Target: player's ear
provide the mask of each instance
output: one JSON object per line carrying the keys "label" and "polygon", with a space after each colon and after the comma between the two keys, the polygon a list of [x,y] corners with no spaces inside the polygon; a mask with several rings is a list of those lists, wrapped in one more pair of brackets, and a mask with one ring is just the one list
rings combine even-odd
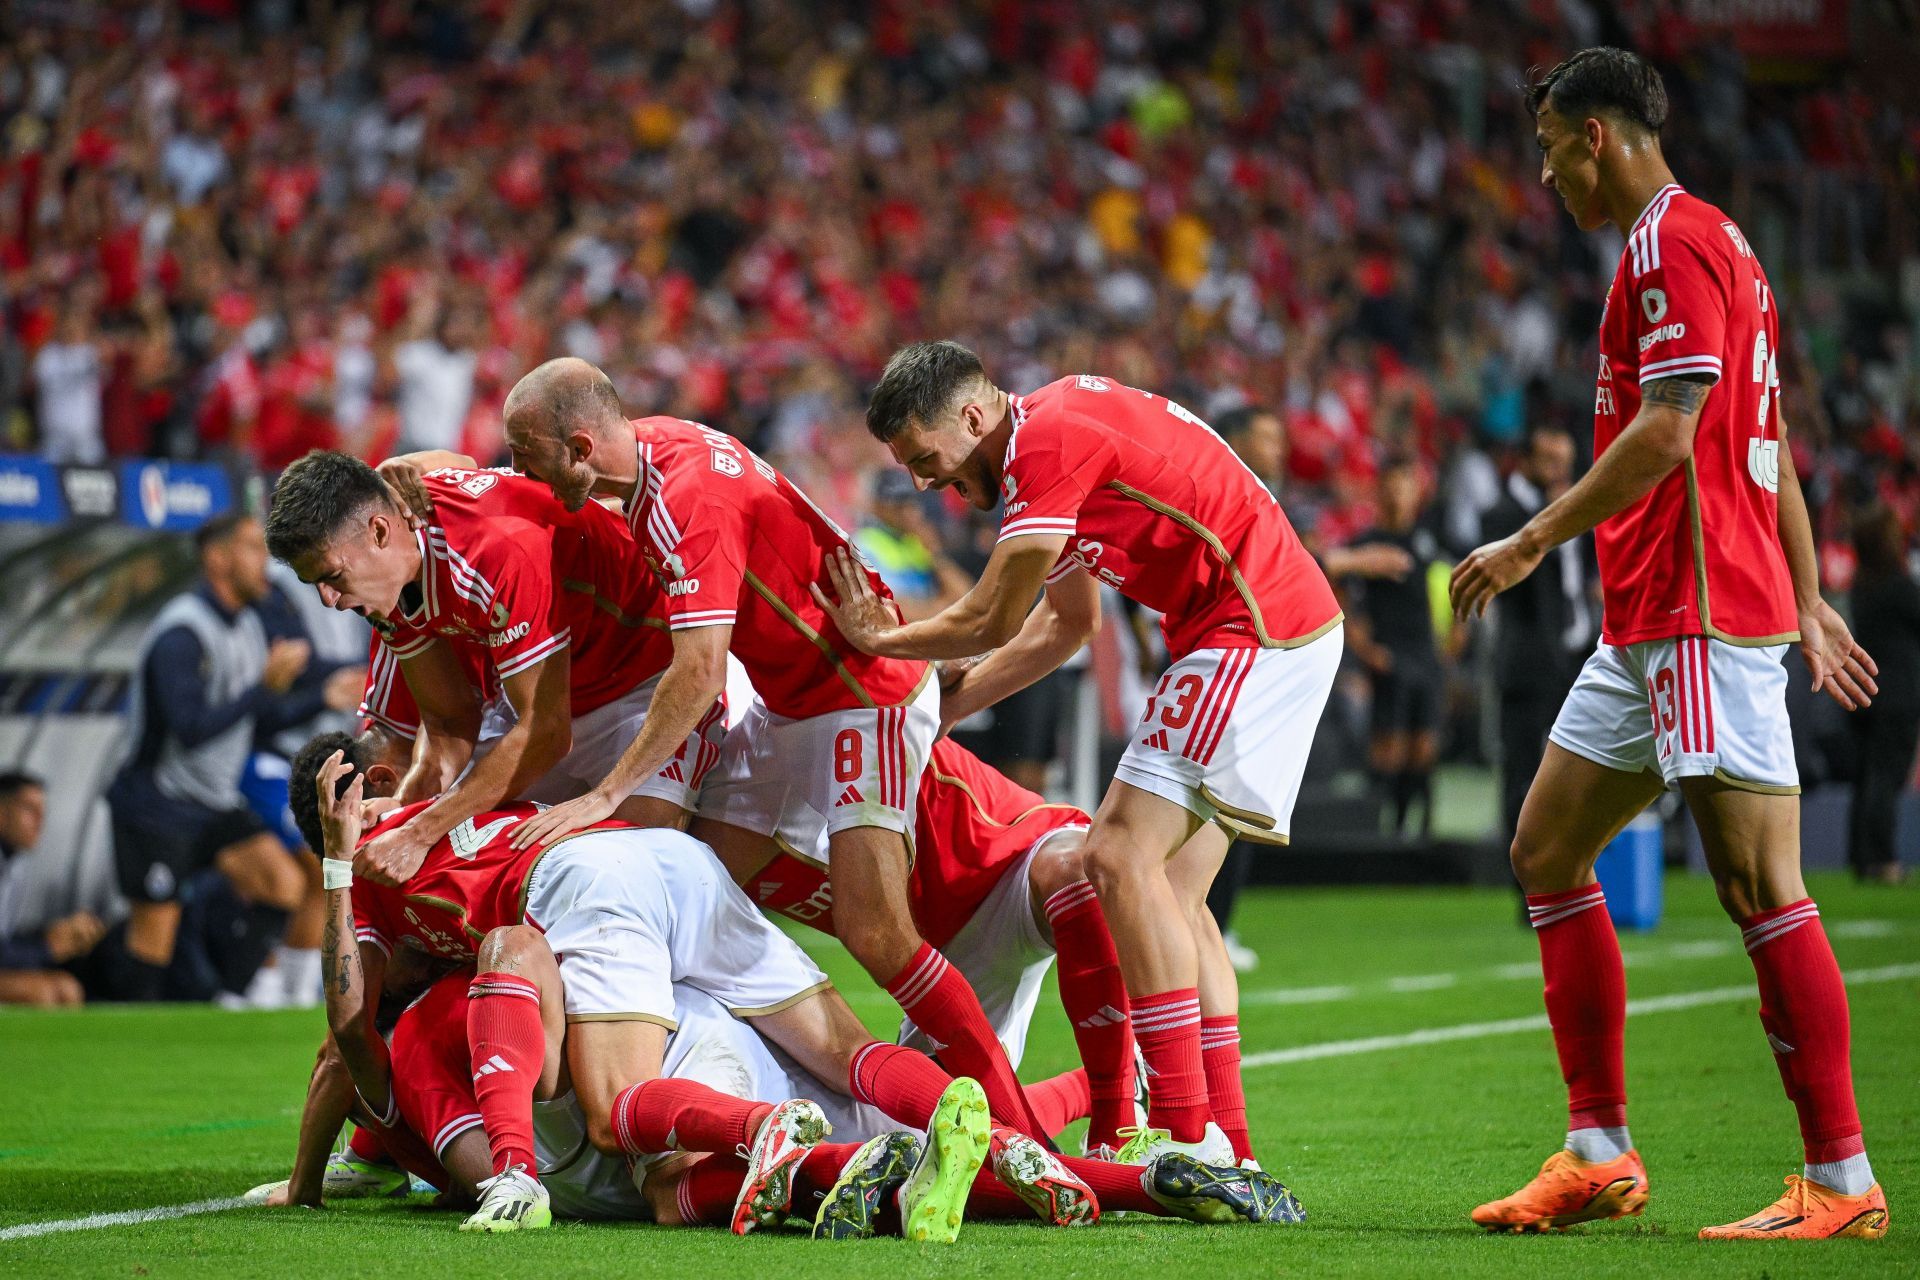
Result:
{"label": "player's ear", "polygon": [[1589,153],[1597,157],[1605,143],[1606,137],[1606,127],[1603,121],[1595,117],[1588,117],[1584,122],[1584,130]]}
{"label": "player's ear", "polygon": [[398,772],[387,764],[374,763],[367,766],[363,771],[366,779],[365,794],[371,797],[383,797],[392,795],[397,791],[400,780]]}
{"label": "player's ear", "polygon": [[583,431],[571,432],[567,437],[566,443],[571,460],[577,463],[583,463],[589,460],[594,450],[594,440],[590,433]]}

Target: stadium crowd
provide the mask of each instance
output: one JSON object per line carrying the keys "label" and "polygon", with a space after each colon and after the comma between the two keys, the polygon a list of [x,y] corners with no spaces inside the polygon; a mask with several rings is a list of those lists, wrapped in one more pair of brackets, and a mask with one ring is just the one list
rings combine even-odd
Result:
{"label": "stadium crowd", "polygon": [[[1589,449],[1595,328],[1619,241],[1579,233],[1545,190],[1517,88],[1527,68],[1594,41],[1639,44],[1661,57],[1677,102],[1666,148],[1683,179],[1741,219],[1785,298],[1783,389],[1831,589],[1852,586],[1856,517],[1886,507],[1907,555],[1920,522],[1920,359],[1913,288],[1916,120],[1857,74],[1767,84],[1721,44],[1684,48],[1598,4],[1395,0],[1231,6],[976,0],[937,5],[680,0],[676,3],[181,0],[140,5],[21,4],[0,56],[0,446],[74,462],[124,456],[208,457],[273,472],[313,448],[341,447],[372,460],[429,447],[500,459],[504,391],[542,358],[574,354],[608,367],[630,412],[681,414],[739,435],[937,597],[980,566],[992,527],[950,499],[918,512],[876,490],[885,454],[860,425],[866,390],[896,342],[937,334],[967,341],[1018,390],[1082,369],[1169,393],[1214,420],[1240,406],[1272,406],[1281,429],[1265,474],[1320,554],[1379,528],[1383,472],[1411,458],[1421,482],[1419,521],[1447,561],[1476,544],[1534,425],[1560,426]],[[1482,752],[1467,696],[1447,752]],[[1473,650],[1442,634],[1439,660],[1468,680]]]}

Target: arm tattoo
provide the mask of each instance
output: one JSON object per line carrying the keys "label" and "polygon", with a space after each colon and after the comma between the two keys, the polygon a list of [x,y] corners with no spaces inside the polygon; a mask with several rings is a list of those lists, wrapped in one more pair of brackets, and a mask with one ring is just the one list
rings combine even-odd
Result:
{"label": "arm tattoo", "polygon": [[1657,379],[1642,387],[1643,404],[1656,404],[1690,414],[1698,410],[1713,385],[1713,378],[1698,374],[1687,374]]}

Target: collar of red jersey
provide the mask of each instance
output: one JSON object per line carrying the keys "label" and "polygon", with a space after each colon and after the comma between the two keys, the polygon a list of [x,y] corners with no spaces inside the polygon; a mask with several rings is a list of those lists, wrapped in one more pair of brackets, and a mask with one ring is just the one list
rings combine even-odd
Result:
{"label": "collar of red jersey", "polygon": [[1684,190],[1678,183],[1669,183],[1656,192],[1643,208],[1630,230],[1629,235],[1640,229],[1654,209],[1672,194],[1684,194]]}

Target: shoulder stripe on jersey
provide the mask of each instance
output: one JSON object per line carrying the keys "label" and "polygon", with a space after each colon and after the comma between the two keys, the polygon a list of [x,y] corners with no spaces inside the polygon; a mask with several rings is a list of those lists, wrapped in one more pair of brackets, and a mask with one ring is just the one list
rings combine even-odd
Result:
{"label": "shoulder stripe on jersey", "polygon": [[434,527],[416,531],[416,544],[422,560],[422,609],[410,615],[403,612],[403,617],[412,618],[424,617],[430,619],[438,616],[437,574],[433,570],[433,554],[429,544],[429,531]]}
{"label": "shoulder stripe on jersey", "polygon": [[496,670],[499,677],[504,680],[542,661],[567,645],[570,639],[570,632],[564,629],[548,639],[503,663],[497,665]]}
{"label": "shoulder stripe on jersey", "polygon": [[384,955],[391,956],[391,946],[386,938],[375,930],[369,927],[356,928],[356,941],[367,943],[377,948]]}
{"label": "shoulder stripe on jersey", "polygon": [[1628,239],[1631,263],[1631,274],[1636,278],[1660,267],[1661,261],[1659,234],[1660,223],[1673,199],[1684,192],[1675,184],[1670,184],[1657,194],[1642,213]]}
{"label": "shoulder stripe on jersey", "polygon": [[433,643],[434,637],[430,635],[421,635],[403,644],[395,645],[385,641],[398,659],[403,660],[413,656],[423,651]]}
{"label": "shoulder stripe on jersey", "polygon": [[1024,397],[1010,394],[1009,399],[1013,424],[1003,462],[1003,471],[1006,464],[1010,464],[1016,456],[1019,431],[1027,419],[1028,413]]}
{"label": "shoulder stripe on jersey", "polygon": [[451,548],[443,531],[436,529],[430,533],[430,543],[436,556],[442,559],[447,566],[449,579],[456,593],[485,611],[492,608],[496,592],[493,586],[458,552]]}
{"label": "shoulder stripe on jersey", "polygon": [[1002,527],[997,540],[1004,540],[1010,537],[1028,535],[1073,535],[1077,527],[1077,517],[1030,517],[1011,521]]}
{"label": "shoulder stripe on jersey", "polygon": [[1723,372],[1722,360],[1717,356],[1703,354],[1660,361],[1643,367],[1640,371],[1638,380],[1643,385],[1651,381],[1694,373],[1710,373],[1717,379]]}

